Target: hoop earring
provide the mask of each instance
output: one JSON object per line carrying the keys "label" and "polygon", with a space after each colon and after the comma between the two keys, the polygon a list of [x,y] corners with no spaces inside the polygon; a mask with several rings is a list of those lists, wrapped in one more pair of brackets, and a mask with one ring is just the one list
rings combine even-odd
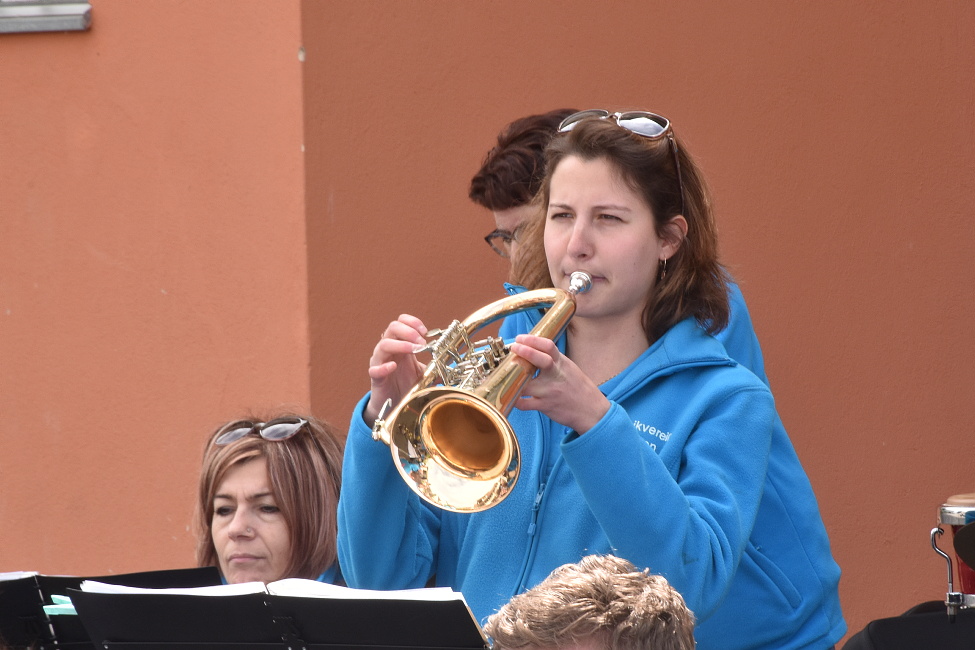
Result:
{"label": "hoop earring", "polygon": [[660,261],[659,269],[660,268],[659,274],[658,281],[664,280],[666,276],[667,266],[667,259],[665,258]]}

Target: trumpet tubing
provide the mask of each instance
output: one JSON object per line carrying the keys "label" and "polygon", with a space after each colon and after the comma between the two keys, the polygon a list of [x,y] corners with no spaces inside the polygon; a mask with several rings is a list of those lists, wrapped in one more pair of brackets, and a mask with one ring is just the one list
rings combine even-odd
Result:
{"label": "trumpet tubing", "polygon": [[505,298],[479,309],[462,322],[455,321],[427,348],[434,355],[418,382],[387,415],[388,401],[373,426],[373,437],[389,446],[397,469],[409,487],[423,499],[440,508],[457,512],[477,512],[499,504],[514,488],[520,469],[520,450],[516,436],[506,418],[535,369],[528,361],[509,353],[502,340],[490,337],[485,341],[472,344],[471,337],[479,329],[510,314],[550,305],[547,312],[530,333],[555,340],[563,332],[575,310],[575,295],[589,290],[592,278],[584,272],[572,273],[569,290],[540,289]]}

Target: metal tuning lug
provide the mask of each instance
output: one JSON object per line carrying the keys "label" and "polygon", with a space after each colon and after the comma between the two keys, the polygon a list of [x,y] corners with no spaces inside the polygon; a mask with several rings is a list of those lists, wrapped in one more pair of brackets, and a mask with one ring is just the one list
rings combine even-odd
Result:
{"label": "metal tuning lug", "polygon": [[384,402],[372,428],[372,438],[377,441],[383,441],[384,439],[381,433],[382,429],[385,424],[384,416],[389,408],[393,405],[391,397]]}

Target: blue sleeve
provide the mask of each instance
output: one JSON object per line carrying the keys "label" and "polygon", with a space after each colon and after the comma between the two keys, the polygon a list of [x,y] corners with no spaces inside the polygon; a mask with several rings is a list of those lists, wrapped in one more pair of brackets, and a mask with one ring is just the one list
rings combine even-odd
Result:
{"label": "blue sleeve", "polygon": [[768,386],[769,382],[765,373],[762,352],[742,293],[738,285],[732,282],[728,287],[730,306],[730,316],[728,326],[714,335],[724,346],[729,356],[736,361],[750,370]]}
{"label": "blue sleeve", "polygon": [[386,590],[423,587],[435,571],[434,559],[437,553],[439,529],[439,516],[424,504],[409,488],[396,470],[389,447],[372,439],[371,428],[363,421],[363,412],[368,399],[368,394],[354,410],[345,449],[342,484],[338,508],[338,554],[343,577],[351,587]]}
{"label": "blue sleeve", "polygon": [[562,444],[563,455],[593,513],[617,554],[666,577],[678,590],[698,617],[704,619],[719,606],[731,583],[754,526],[764,486],[774,418],[774,407],[769,390],[749,381],[753,388],[739,389],[703,409],[685,409],[696,422],[684,422],[674,430],[692,431],[682,441],[673,436],[659,455],[638,433],[629,414],[616,402],[601,422],[584,435],[570,434]]}

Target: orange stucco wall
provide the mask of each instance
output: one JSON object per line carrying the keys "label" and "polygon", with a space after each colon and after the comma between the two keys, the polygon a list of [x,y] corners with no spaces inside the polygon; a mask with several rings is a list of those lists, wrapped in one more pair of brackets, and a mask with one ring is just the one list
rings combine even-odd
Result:
{"label": "orange stucco wall", "polygon": [[0,414],[0,570],[28,569],[51,573],[104,573],[190,565],[193,558],[189,526],[202,441],[207,431],[245,409],[309,401],[308,295],[305,236],[299,10],[295,4],[147,2],[95,2],[90,33],[0,35]]}
{"label": "orange stucco wall", "polygon": [[975,184],[975,47],[975,4],[941,0],[914,7],[839,2],[622,3],[556,2],[412,2],[96,0],[88,33],[0,35],[0,570],[90,574],[191,565],[190,517],[201,441],[212,426],[245,410],[288,404],[309,409],[343,426],[366,383],[366,359],[385,324],[404,310],[440,325],[498,297],[505,269],[482,242],[491,220],[466,200],[467,183],[500,127],[515,117],[561,106],[653,109],[671,117],[713,183],[725,260],[744,289],[781,414],[815,486],[843,575],[841,594],[850,629],[944,594],[944,564],[929,548],[928,535],[944,497],[975,490],[975,349],[970,324],[975,316]]}

